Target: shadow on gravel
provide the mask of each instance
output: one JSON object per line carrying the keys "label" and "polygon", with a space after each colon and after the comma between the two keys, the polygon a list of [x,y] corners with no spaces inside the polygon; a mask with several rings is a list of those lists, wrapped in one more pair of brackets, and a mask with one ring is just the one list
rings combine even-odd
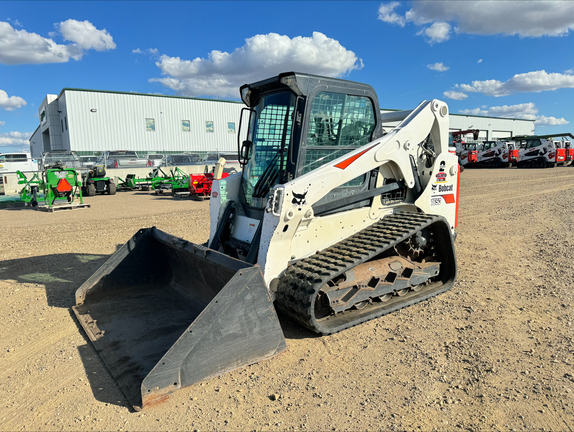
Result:
{"label": "shadow on gravel", "polygon": [[7,206],[9,205],[2,206],[1,205],[0,210],[5,211],[36,211],[36,207],[21,205],[19,204],[21,203],[16,203],[12,206]]}
{"label": "shadow on gravel", "polygon": [[[45,286],[47,297],[47,304],[52,307],[67,308],[78,332],[83,338],[85,343],[77,347],[94,398],[101,403],[125,407],[133,413],[132,408],[109,372],[71,309],[75,304],[75,291],[107,261],[109,255],[80,254],[66,253],[11,260],[0,263],[0,279],[17,281],[19,283],[30,283],[41,284]],[[283,332],[287,340],[302,339],[319,337],[315,333],[311,332],[288,317],[278,314]]]}
{"label": "shadow on gravel", "polygon": [[322,336],[310,330],[293,320],[289,317],[278,312],[278,317],[286,340],[306,339],[317,338]]}
{"label": "shadow on gravel", "polygon": [[0,262],[0,279],[7,280],[14,280],[20,283],[32,283],[45,285],[48,305],[54,307],[69,308],[75,305],[75,291],[110,257],[106,255],[77,254],[68,253],[9,260]]}
{"label": "shadow on gravel", "polygon": [[77,347],[85,372],[87,378],[94,397],[97,401],[102,403],[125,407],[132,413],[136,411],[132,407],[107,369],[105,365],[81,326],[72,310],[70,310],[70,315],[82,337],[84,338],[85,344]]}
{"label": "shadow on gravel", "polygon": [[[84,339],[85,344],[77,347],[81,359],[83,364],[88,381],[94,397],[98,402],[118,406],[125,407],[128,411],[132,413],[136,412],[123,394],[119,387],[110,373],[81,326],[72,310],[70,310],[70,315],[77,327],[78,331]],[[279,314],[280,323],[286,339],[300,339],[321,337],[314,333],[287,317]],[[182,389],[183,392],[193,393],[194,386]],[[275,360],[271,358],[263,362],[271,362]],[[244,370],[241,368],[236,371]]]}

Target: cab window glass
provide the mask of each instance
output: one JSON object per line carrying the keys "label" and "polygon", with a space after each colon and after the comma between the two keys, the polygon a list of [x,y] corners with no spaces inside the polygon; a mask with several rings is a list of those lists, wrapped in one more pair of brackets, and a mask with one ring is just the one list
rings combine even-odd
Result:
{"label": "cab window glass", "polygon": [[6,155],[6,161],[15,162],[23,162],[27,161],[27,156],[22,154],[16,154],[12,155]]}
{"label": "cab window glass", "polygon": [[[327,92],[320,92],[313,99],[307,136],[306,151],[302,174],[309,172],[344,155],[350,151],[369,142],[376,123],[372,101],[366,97]],[[362,175],[343,186],[356,186],[362,184],[366,176]]]}

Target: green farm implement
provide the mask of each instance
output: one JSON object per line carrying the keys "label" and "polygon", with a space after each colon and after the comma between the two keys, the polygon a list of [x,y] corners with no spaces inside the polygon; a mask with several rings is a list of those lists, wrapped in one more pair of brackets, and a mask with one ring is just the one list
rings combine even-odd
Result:
{"label": "green farm implement", "polygon": [[[21,171],[17,171],[18,179],[18,184],[23,186],[19,193],[21,201],[31,204],[33,206],[52,211],[56,209],[67,208],[90,207],[83,203],[82,190],[82,182],[76,170],[72,168],[67,168],[62,165],[53,165],[40,172],[35,173],[29,180]],[[79,198],[79,203],[75,202]]]}
{"label": "green farm implement", "polygon": [[176,166],[175,169],[170,170],[170,177],[161,183],[156,184],[153,188],[156,194],[170,193],[173,195],[178,195],[184,193],[189,195],[189,178],[191,176]]}
{"label": "green farm implement", "polygon": [[154,189],[154,187],[159,185],[166,181],[171,180],[171,174],[167,174],[159,167],[148,174],[148,177],[144,178],[137,178],[135,174],[128,174],[125,180],[121,178],[118,178],[118,188],[122,190],[133,190],[140,189],[145,190]]}
{"label": "green farm implement", "polygon": [[167,173],[159,167],[153,170],[146,178],[137,178],[135,174],[128,174],[125,179],[119,179],[118,188],[125,190],[134,190],[138,189],[147,190],[154,190],[156,194],[172,193],[173,194],[180,192],[188,193],[189,175],[178,167],[173,168]]}

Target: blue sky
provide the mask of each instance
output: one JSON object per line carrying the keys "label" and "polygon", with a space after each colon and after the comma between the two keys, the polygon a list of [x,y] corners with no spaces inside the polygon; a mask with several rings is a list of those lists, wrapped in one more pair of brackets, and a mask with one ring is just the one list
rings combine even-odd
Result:
{"label": "blue sky", "polygon": [[238,100],[238,86],[290,70],[334,76],[370,84],[376,89],[382,108],[411,109],[423,100],[437,98],[448,102],[451,112],[507,117],[536,119],[536,134],[571,132],[574,121],[574,1],[515,1],[319,2],[150,2],[21,2],[0,2],[0,152],[28,149],[27,139],[39,124],[38,108],[46,94],[57,94],[65,87],[191,96]]}

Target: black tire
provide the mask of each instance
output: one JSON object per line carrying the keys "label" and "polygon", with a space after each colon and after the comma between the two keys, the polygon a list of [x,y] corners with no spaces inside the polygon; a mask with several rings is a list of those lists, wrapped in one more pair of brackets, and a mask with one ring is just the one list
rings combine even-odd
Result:
{"label": "black tire", "polygon": [[96,195],[96,188],[94,184],[88,184],[86,187],[87,192],[87,196],[89,196],[91,197]]}
{"label": "black tire", "polygon": [[115,183],[111,182],[109,182],[108,185],[108,194],[110,195],[114,195],[116,194],[116,190],[117,188]]}

